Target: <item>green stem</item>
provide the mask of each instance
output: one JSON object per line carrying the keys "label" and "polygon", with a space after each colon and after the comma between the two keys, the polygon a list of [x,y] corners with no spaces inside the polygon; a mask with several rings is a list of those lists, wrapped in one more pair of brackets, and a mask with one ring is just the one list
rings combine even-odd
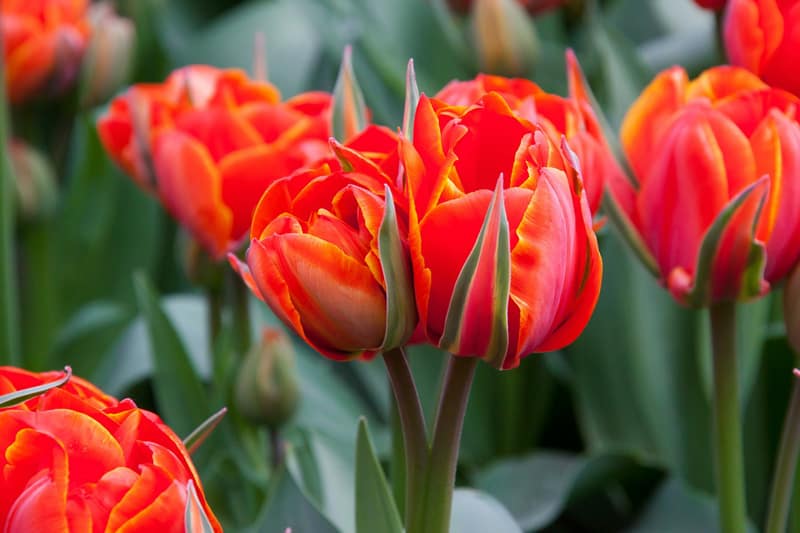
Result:
{"label": "green stem", "polygon": [[401,347],[386,351],[383,355],[399,416],[403,437],[403,446],[405,450],[405,463],[406,467],[405,482],[406,486],[405,511],[407,531],[412,533],[410,526],[412,518],[421,515],[424,498],[425,471],[428,460],[428,448],[427,435],[423,411],[407,358]]}
{"label": "green stem", "polygon": [[54,263],[51,237],[47,221],[36,221],[21,225],[21,248],[24,268],[22,277],[21,297],[23,350],[25,367],[30,370],[43,371],[50,367],[48,360],[58,322],[58,287],[54,280],[54,274],[52,270]]}
{"label": "green stem", "polygon": [[[791,510],[790,514],[791,516],[789,532],[791,533],[800,533],[800,490],[794,490],[792,494]],[[800,486],[800,464],[798,464],[795,469],[794,477],[795,481],[795,486]]]}
{"label": "green stem", "polygon": [[206,294],[208,313],[208,339],[209,349],[211,354],[215,354],[216,342],[222,329],[223,296],[223,292],[219,286],[210,286],[206,287]]}
{"label": "green stem", "polygon": [[425,487],[422,497],[424,508],[420,516],[416,516],[407,533],[448,533],[451,515],[452,502],[461,436],[470,390],[478,360],[477,358],[450,356],[446,369],[434,428]]}
{"label": "green stem", "polygon": [[737,361],[735,347],[735,302],[725,302],[713,305],[710,309],[713,361],[714,393],[715,455],[715,465],[721,529],[722,533],[746,533],[746,507],[744,489],[744,473],[740,406],[738,394]]}
{"label": "green stem", "polygon": [[397,508],[401,516],[404,516],[405,510],[406,494],[407,486],[406,473],[405,448],[403,440],[403,434],[399,411],[396,402],[392,401],[390,407],[391,443],[390,476],[392,491]]}
{"label": "green stem", "polygon": [[232,288],[232,305],[233,323],[236,339],[236,347],[240,356],[244,356],[249,349],[251,344],[251,323],[249,307],[249,289],[237,274],[234,273],[232,269],[228,269],[228,275]]}
{"label": "green stem", "polygon": [[765,533],[785,533],[791,499],[793,482],[796,472],[798,453],[800,449],[800,380],[795,378],[791,397],[784,423],[775,469],[773,473],[773,482],[769,502]]}

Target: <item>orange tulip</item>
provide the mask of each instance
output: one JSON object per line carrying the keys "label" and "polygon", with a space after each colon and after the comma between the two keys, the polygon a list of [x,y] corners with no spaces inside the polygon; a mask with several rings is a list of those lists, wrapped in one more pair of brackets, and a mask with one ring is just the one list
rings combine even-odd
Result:
{"label": "orange tulip", "polygon": [[[117,401],[83,380],[73,377],[65,386],[48,391],[20,405],[0,409],[0,528],[9,532],[123,531],[138,532],[159,531],[181,533],[185,531],[184,516],[193,486],[199,506],[208,518],[215,531],[222,530],[205,501],[198,476],[180,439],[153,413],[137,408],[131,400]],[[53,372],[38,374],[11,367],[0,367],[0,395],[53,381],[59,376]]]}
{"label": "orange tulip", "polygon": [[788,273],[800,255],[800,126],[794,117],[799,100],[787,92],[771,88],[746,70],[734,67],[715,67],[690,82],[682,68],[674,67],[659,74],[632,106],[622,124],[621,139],[638,183],[612,191],[634,233],[638,234],[660,277],[676,299],[685,304],[704,306],[714,302],[759,296]]}
{"label": "orange tulip", "polygon": [[601,127],[588,99],[582,73],[573,52],[567,51],[567,63],[569,86],[569,97],[563,97],[546,92],[532,81],[480,74],[473,80],[451,82],[434,97],[451,105],[469,105],[477,101],[488,92],[495,92],[502,96],[512,110],[530,122],[539,124],[555,143],[560,143],[561,135],[565,136],[581,163],[582,175],[590,208],[593,214],[599,209],[605,182],[613,177],[620,176],[621,172],[605,139]]}
{"label": "orange tulip", "polygon": [[414,327],[413,297],[407,271],[407,255],[404,244],[405,206],[398,188],[397,137],[388,130],[372,126],[347,146],[333,145],[342,163],[330,163],[313,170],[302,171],[278,180],[267,189],[254,212],[251,230],[251,242],[244,264],[231,255],[231,262],[255,294],[265,301],[280,319],[323,355],[336,360],[371,357],[378,351],[399,346],[407,339]]}
{"label": "orange tulip", "polygon": [[190,66],[176,71],[162,84],[142,84],[134,86],[113,101],[108,111],[97,123],[102,142],[115,161],[144,188],[157,193],[167,209],[192,235],[213,258],[220,259],[229,251],[235,249],[247,233],[254,207],[263,192],[273,181],[315,161],[327,153],[331,100],[328,93],[304,93],[281,103],[278,90],[268,83],[249,81],[242,71],[218,69],[206,66]]}
{"label": "orange tulip", "polygon": [[796,66],[798,57],[797,51],[800,46],[800,3],[793,1],[763,0],[730,0],[725,15],[723,33],[725,46],[729,60],[732,64],[746,68],[760,77],[767,83],[775,87],[781,88],[800,96],[800,73]]}
{"label": "orange tulip", "polygon": [[522,356],[535,352],[556,350],[572,342],[586,326],[599,295],[602,266],[589,208],[575,161],[548,137],[546,126],[538,126],[511,109],[507,95],[491,91],[469,106],[455,106],[423,97],[417,107],[412,144],[404,144],[403,163],[407,172],[410,201],[409,243],[421,332],[430,342],[459,356],[480,356],[499,369],[516,368]]}
{"label": "orange tulip", "polygon": [[3,41],[5,74],[9,100],[13,103],[18,103],[35,96],[57,93],[71,85],[77,75],[90,31],[87,15],[89,0],[1,0],[0,5],[0,29]]}

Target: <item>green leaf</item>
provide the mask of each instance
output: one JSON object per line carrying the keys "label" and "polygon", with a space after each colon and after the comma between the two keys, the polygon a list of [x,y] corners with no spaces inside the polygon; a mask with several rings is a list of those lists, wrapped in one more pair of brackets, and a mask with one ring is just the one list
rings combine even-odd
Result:
{"label": "green leaf", "polygon": [[185,523],[185,533],[213,533],[213,528],[207,515],[204,510],[194,485],[194,481],[190,479],[187,485],[188,498],[187,496],[184,515]]}
{"label": "green leaf", "polygon": [[51,389],[62,386],[69,381],[72,376],[72,370],[68,365],[64,370],[65,375],[58,379],[41,385],[18,390],[4,395],[0,395],[0,408],[9,407],[20,404],[30,399],[40,395]]}
{"label": "green leaf", "polygon": [[385,351],[401,346],[407,342],[413,332],[417,322],[417,316],[408,255],[401,238],[397,218],[395,205],[390,188],[386,184],[385,189],[385,202],[384,215],[379,229],[378,244],[380,259],[386,287],[386,330],[381,350]]}
{"label": "green leaf", "polygon": [[522,533],[523,531],[506,508],[491,496],[483,492],[472,489],[456,489],[453,494],[452,513],[450,528],[450,533]]}
{"label": "green leaf", "polygon": [[361,418],[358,427],[356,451],[356,533],[402,533],[403,529],[402,523],[389,486],[370,440],[365,419]]}
{"label": "green leaf", "polygon": [[212,415],[182,440],[190,455],[199,447],[214,430],[228,411],[226,407],[224,407]]}
{"label": "green leaf", "polygon": [[344,49],[338,77],[333,90],[332,131],[335,138],[343,143],[352,138],[365,129],[369,122],[368,113],[363,93],[359,85],[354,72],[352,62],[352,48],[348,45]]}
{"label": "green leaf", "polygon": [[[449,304],[443,333],[438,345],[453,353],[459,353],[475,346],[474,336],[488,337],[488,341],[480,354],[486,361],[497,368],[502,366],[508,343],[508,302],[510,290],[510,242],[508,221],[505,209],[503,191],[503,176],[498,179],[492,200],[487,210],[483,224],[473,247],[460,272]],[[490,310],[483,307],[487,302],[491,302]]]}
{"label": "green leaf", "polygon": [[188,434],[205,420],[210,410],[207,405],[207,394],[176,331],[161,307],[156,293],[146,277],[138,272],[134,277],[134,285],[140,309],[146,321],[153,357],[154,379],[154,387],[159,409],[167,423],[179,434]]}
{"label": "green leaf", "polygon": [[402,129],[402,133],[407,139],[412,140],[415,114],[420,95],[419,89],[417,85],[416,76],[413,59],[409,59],[406,74],[406,88],[404,106]]}
{"label": "green leaf", "polygon": [[657,262],[642,238],[638,231],[622,208],[616,201],[613,194],[607,189],[604,191],[603,204],[604,212],[610,219],[619,234],[650,274],[657,279],[661,277]]}

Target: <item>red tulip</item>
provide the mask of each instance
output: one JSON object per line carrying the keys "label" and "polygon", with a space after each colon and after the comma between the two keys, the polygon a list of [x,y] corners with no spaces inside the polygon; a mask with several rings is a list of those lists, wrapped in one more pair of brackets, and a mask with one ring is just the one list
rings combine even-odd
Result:
{"label": "red tulip", "polygon": [[767,83],[775,87],[781,88],[800,96],[800,72],[796,67],[800,42],[800,2],[792,0],[730,0],[725,16],[724,25],[724,41],[729,60],[732,64],[746,68],[760,77]]}
{"label": "red tulip", "polygon": [[305,93],[280,103],[278,91],[270,83],[249,81],[243,72],[202,66],[193,66],[177,70],[162,84],[143,84],[134,86],[113,101],[108,111],[98,122],[98,129],[104,145],[115,161],[143,187],[158,194],[167,209],[213,257],[218,259],[237,246],[247,233],[254,207],[263,192],[273,181],[315,161],[327,153],[327,140],[330,135],[330,95],[325,93]]}
{"label": "red tulip", "polygon": [[[157,531],[183,533],[187,499],[197,497],[196,507],[189,502],[193,512],[202,509],[216,532],[222,529],[205,501],[198,476],[180,439],[153,413],[137,408],[131,400],[117,401],[83,380],[73,377],[65,386],[48,391],[20,405],[0,409],[0,525],[3,531],[14,532],[120,531],[147,532]],[[0,367],[0,395],[53,381],[59,373],[36,374],[12,367]]]}
{"label": "red tulip", "polygon": [[322,354],[336,360],[371,357],[376,351],[398,346],[408,338],[414,326],[413,307],[410,282],[406,279],[407,255],[401,235],[405,235],[405,206],[398,188],[397,137],[388,130],[371,126],[348,147],[333,144],[342,164],[331,163],[316,169],[299,172],[276,181],[265,192],[254,213],[246,265],[231,255],[231,261],[255,294],[267,303],[279,318]]}
{"label": "red tulip", "polygon": [[800,127],[795,118],[798,99],[787,92],[770,88],[746,70],[734,67],[713,67],[691,82],[679,66],[660,73],[628,111],[622,126],[622,141],[638,183],[612,192],[646,248],[661,279],[679,301],[694,305],[758,296],[787,274],[800,255]]}
{"label": "red tulip", "polygon": [[522,117],[541,126],[555,143],[559,143],[561,136],[565,136],[581,163],[582,176],[590,208],[593,214],[599,209],[605,182],[613,176],[619,176],[621,172],[605,139],[601,127],[589,101],[580,68],[573,53],[568,50],[567,60],[569,87],[569,97],[563,97],[546,92],[532,81],[480,74],[473,80],[451,82],[434,97],[451,105],[466,106],[472,104],[489,92],[496,92],[505,100],[511,109]]}
{"label": "red tulip", "polygon": [[90,31],[87,16],[88,0],[3,0],[0,4],[0,30],[2,34],[6,83],[9,100],[13,103],[21,102],[32,97],[59,92],[69,86],[76,78]]}
{"label": "red tulip", "polygon": [[574,340],[586,325],[599,295],[602,266],[588,206],[576,162],[549,137],[545,130],[514,111],[502,93],[488,92],[470,106],[455,106],[422,97],[416,110],[412,144],[405,143],[403,162],[407,172],[410,201],[409,243],[421,332],[430,342],[459,356],[480,356],[498,368],[515,368],[524,354],[560,349]]}

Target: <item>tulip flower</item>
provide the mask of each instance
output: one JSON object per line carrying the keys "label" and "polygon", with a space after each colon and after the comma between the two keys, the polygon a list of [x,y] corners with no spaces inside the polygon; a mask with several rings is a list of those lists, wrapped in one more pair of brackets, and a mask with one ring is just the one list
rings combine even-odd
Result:
{"label": "tulip flower", "polygon": [[515,113],[501,93],[489,92],[471,106],[452,106],[436,99],[421,98],[414,122],[413,145],[405,144],[403,162],[408,175],[410,210],[409,238],[420,327],[428,341],[459,356],[479,356],[501,369],[515,368],[524,354],[560,349],[573,341],[587,324],[599,295],[602,267],[589,209],[574,154],[554,143],[543,128]]}
{"label": "tulip flower", "polygon": [[299,172],[276,181],[265,192],[254,212],[250,235],[251,241],[244,264],[231,255],[231,262],[255,294],[268,304],[278,317],[321,354],[336,360],[372,357],[376,352],[399,346],[408,338],[415,324],[404,238],[406,224],[401,192],[397,188],[398,158],[384,152],[391,145],[396,153],[396,135],[382,128],[370,127],[352,142],[361,152],[331,141],[341,164],[327,163],[318,168]]}
{"label": "tulip flower", "polygon": [[138,84],[113,100],[107,113],[98,120],[98,129],[102,142],[113,159],[143,188],[159,196],[168,211],[179,221],[213,258],[220,259],[228,252],[236,248],[246,235],[254,208],[264,190],[275,180],[315,161],[327,153],[327,140],[330,135],[330,94],[317,92],[304,93],[281,103],[278,90],[269,83],[250,81],[242,71],[222,70],[206,66],[191,66],[176,70],[163,84]]}
{"label": "tulip flower", "polygon": [[[0,527],[5,531],[78,531],[183,532],[187,530],[184,518],[188,510],[193,517],[202,512],[215,532],[222,529],[205,501],[197,473],[181,440],[153,413],[140,409],[129,399],[118,401],[79,378],[73,377],[65,386],[52,389],[19,405],[0,409]],[[49,372],[38,374],[11,367],[0,367],[0,395],[44,384],[58,377],[58,373]]]}
{"label": "tulip flower", "polygon": [[681,304],[703,306],[722,301],[752,298],[764,294],[772,284],[783,278],[800,257],[800,126],[794,118],[799,100],[787,92],[771,88],[743,68],[713,67],[691,82],[682,68],[674,67],[659,74],[633,105],[622,123],[621,138],[637,183],[621,183],[610,191],[624,214],[631,235],[635,235],[659,278]]}
{"label": "tulip flower", "polygon": [[34,97],[57,93],[72,85],[77,75],[90,32],[87,14],[89,0],[54,0],[50,1],[4,0],[0,5],[0,31],[2,35],[6,83],[9,101],[19,103]]}
{"label": "tulip flower", "polygon": [[725,13],[723,33],[725,47],[729,60],[732,64],[746,68],[774,87],[782,88],[800,96],[800,72],[796,69],[797,50],[800,45],[800,33],[797,29],[800,25],[800,4],[794,1],[758,0],[730,0]]}
{"label": "tulip flower", "polygon": [[498,93],[507,103],[511,109],[522,117],[541,126],[555,143],[559,143],[563,134],[581,162],[581,172],[590,209],[595,214],[599,208],[605,184],[610,179],[624,179],[604,136],[599,121],[592,108],[579,64],[571,50],[566,53],[569,87],[569,97],[563,97],[546,92],[533,82],[527,80],[480,74],[470,81],[453,81],[435,95],[436,99],[452,105],[466,106],[474,103],[488,92]]}

